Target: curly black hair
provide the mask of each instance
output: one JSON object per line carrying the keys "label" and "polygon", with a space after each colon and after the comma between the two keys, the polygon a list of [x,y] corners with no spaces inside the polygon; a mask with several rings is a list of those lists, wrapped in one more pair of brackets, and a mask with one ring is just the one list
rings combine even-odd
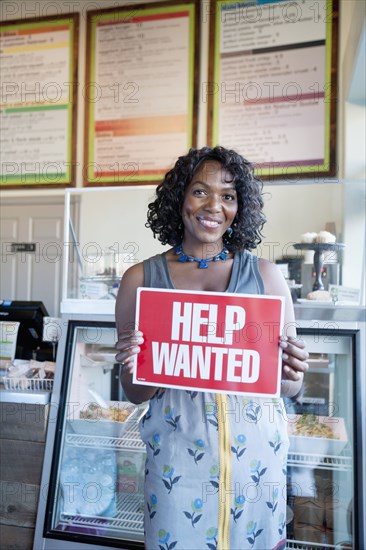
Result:
{"label": "curly black hair", "polygon": [[205,147],[198,149],[191,148],[187,154],[178,158],[173,169],[167,172],[163,180],[157,187],[155,200],[148,205],[148,210],[146,227],[151,228],[154,234],[163,245],[168,244],[174,247],[183,241],[184,229],[181,213],[186,189],[198,167],[205,161],[219,161],[223,168],[231,173],[237,194],[238,204],[238,210],[232,226],[233,232],[230,237],[224,236],[225,244],[229,250],[234,252],[239,250],[256,248],[262,239],[262,229],[266,219],[262,211],[263,205],[262,190],[263,186],[261,181],[255,177],[253,165],[236,152],[217,145],[215,148]]}

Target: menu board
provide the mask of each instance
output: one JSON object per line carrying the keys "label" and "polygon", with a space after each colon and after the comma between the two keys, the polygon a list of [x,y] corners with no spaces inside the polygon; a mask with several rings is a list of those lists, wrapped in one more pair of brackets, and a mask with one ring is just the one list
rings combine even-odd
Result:
{"label": "menu board", "polygon": [[311,2],[307,0],[287,1],[262,0],[233,2],[228,0],[215,2],[216,12],[212,18],[211,35],[213,47],[211,52],[209,81],[204,91],[203,101],[208,101],[212,118],[207,141],[237,150],[255,165],[257,174],[267,179],[313,177],[336,175],[335,154],[336,82],[336,44],[337,2],[333,0],[318,0]]}
{"label": "menu board", "polygon": [[0,60],[2,79],[0,98],[1,149],[0,178],[1,187],[11,188],[16,187],[68,185],[73,184],[75,143],[74,129],[76,104],[76,64],[78,29],[78,14],[65,17],[39,18],[35,20],[10,21],[0,25]]}
{"label": "menu board", "polygon": [[160,179],[171,168],[178,156],[186,153],[188,148],[194,145],[196,130],[197,91],[194,84],[198,53],[199,1],[168,2],[129,7],[124,9],[100,10],[88,14],[88,47],[86,94],[87,122],[84,177],[87,185],[142,183]]}

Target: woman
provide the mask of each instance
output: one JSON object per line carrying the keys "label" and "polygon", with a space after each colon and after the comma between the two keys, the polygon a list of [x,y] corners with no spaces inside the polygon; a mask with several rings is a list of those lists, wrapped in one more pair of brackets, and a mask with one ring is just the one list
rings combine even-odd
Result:
{"label": "woman", "polygon": [[254,177],[252,165],[235,152],[219,147],[198,150],[191,149],[187,155],[179,158],[157,189],[156,200],[149,205],[148,225],[163,244],[169,243],[173,248],[129,269],[121,281],[116,308],[118,339],[116,360],[122,363],[121,381],[127,398],[136,404],[150,399],[150,406],[141,423],[141,434],[147,449],[145,480],[145,543],[147,549],[243,549],[248,548],[275,549],[286,548],[286,466],[288,439],[282,400],[205,393],[134,385],[132,381],[132,363],[143,342],[143,335],[134,329],[136,290],[138,286],[285,296],[285,323],[287,334],[279,344],[282,349],[282,396],[295,396],[300,389],[308,355],[302,342],[296,338],[292,300],[285,280],[275,265],[250,253],[261,241],[261,230],[265,221],[262,209],[261,183]]}

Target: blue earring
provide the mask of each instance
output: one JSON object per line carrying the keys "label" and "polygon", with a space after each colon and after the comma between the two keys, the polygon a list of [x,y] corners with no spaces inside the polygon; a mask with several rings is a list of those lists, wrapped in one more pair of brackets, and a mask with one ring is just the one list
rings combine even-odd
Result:
{"label": "blue earring", "polygon": [[233,232],[233,231],[232,227],[228,227],[228,229],[226,231],[227,237],[230,238],[232,236]]}

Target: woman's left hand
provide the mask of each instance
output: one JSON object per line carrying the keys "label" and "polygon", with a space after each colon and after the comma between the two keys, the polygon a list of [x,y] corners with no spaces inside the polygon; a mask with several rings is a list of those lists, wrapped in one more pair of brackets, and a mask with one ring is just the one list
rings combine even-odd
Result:
{"label": "woman's left hand", "polygon": [[285,380],[298,381],[302,379],[303,375],[308,369],[307,359],[309,358],[309,354],[305,349],[305,343],[298,337],[281,337],[280,342],[280,346],[283,350],[282,357],[282,379]]}

